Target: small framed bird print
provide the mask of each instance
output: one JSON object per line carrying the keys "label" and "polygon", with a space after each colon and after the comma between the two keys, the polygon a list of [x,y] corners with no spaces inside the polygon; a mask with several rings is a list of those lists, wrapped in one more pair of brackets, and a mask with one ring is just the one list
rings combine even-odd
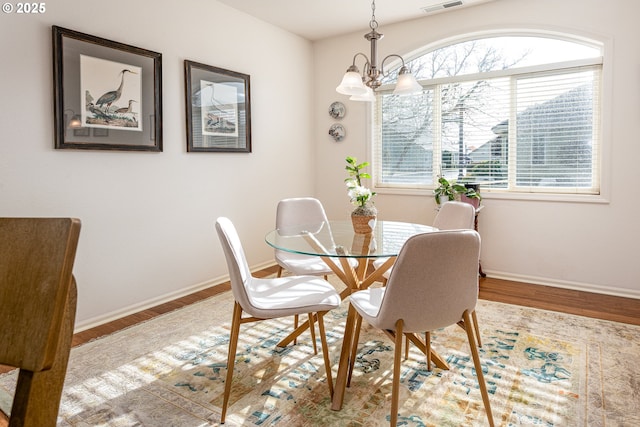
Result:
{"label": "small framed bird print", "polygon": [[161,54],[140,48],[59,27],[53,26],[55,140],[55,149],[79,149],[145,151],[162,151],[162,105]]}
{"label": "small framed bird print", "polygon": [[185,60],[185,99],[187,123],[187,152],[241,152],[248,153],[252,152],[251,137],[251,114],[250,75],[188,60]]}

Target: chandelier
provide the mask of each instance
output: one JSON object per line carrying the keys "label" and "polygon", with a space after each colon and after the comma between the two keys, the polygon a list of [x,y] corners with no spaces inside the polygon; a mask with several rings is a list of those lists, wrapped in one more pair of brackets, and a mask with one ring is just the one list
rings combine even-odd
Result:
{"label": "chandelier", "polygon": [[[371,5],[372,11],[372,16],[369,26],[371,31],[363,36],[370,42],[371,48],[370,58],[360,52],[354,55],[352,64],[347,70],[340,84],[336,89],[337,92],[343,94],[351,96],[350,100],[361,101],[374,101],[374,91],[382,85],[381,79],[389,74],[384,72],[384,63],[390,58],[398,58],[402,61],[402,65],[399,71],[396,86],[393,93],[399,95],[405,95],[418,93],[422,91],[421,86],[405,65],[404,60],[400,55],[394,54],[389,55],[384,58],[378,67],[377,41],[383,39],[383,35],[377,31],[378,23],[375,17],[375,0],[373,0]],[[356,64],[356,59],[360,56],[364,57],[365,63],[362,76]]]}

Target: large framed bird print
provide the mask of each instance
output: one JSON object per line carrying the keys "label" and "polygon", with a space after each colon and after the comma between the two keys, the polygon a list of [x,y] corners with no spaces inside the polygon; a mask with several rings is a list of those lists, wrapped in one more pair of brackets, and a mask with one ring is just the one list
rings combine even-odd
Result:
{"label": "large framed bird print", "polygon": [[121,150],[126,151],[162,151],[162,57],[159,53],[56,26],[53,26],[54,111],[55,115],[55,149]]}

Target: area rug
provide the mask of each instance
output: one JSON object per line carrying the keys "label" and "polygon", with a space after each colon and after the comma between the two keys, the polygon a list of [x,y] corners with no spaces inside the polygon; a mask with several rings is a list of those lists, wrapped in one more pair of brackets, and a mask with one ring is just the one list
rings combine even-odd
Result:
{"label": "area rug", "polygon": [[[639,426],[640,418],[640,327],[480,300],[477,310],[482,338],[481,359],[497,426]],[[71,355],[59,416],[58,426],[112,426],[189,427],[219,425],[232,304],[231,292],[225,293],[73,349]],[[297,344],[281,349],[274,345],[291,330],[292,318],[242,325],[226,426],[386,426],[389,421],[393,351],[392,343],[379,331],[363,327],[353,378],[340,411],[332,411],[321,354],[314,355],[309,333],[303,334]],[[402,367],[400,405],[398,423],[403,426],[485,426],[487,422],[464,331],[456,325],[433,333],[433,346],[448,362],[452,369],[427,371],[424,356],[413,347]],[[324,317],[335,378],[348,303]],[[0,377],[0,388],[12,394],[16,379],[15,371]]]}

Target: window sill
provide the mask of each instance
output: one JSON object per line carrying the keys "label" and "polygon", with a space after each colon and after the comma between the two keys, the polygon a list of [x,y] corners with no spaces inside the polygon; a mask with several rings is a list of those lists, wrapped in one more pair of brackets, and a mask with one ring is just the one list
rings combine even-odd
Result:
{"label": "window sill", "polygon": [[[538,201],[547,202],[570,203],[610,204],[610,198],[602,194],[597,195],[587,194],[562,194],[540,193],[526,193],[504,192],[498,192],[480,189],[483,200],[502,200],[525,201]],[[426,196],[433,197],[433,189],[428,189],[388,188],[384,187],[382,188],[376,187],[374,190],[377,194],[382,195],[386,194],[393,195],[418,196],[422,197]]]}

